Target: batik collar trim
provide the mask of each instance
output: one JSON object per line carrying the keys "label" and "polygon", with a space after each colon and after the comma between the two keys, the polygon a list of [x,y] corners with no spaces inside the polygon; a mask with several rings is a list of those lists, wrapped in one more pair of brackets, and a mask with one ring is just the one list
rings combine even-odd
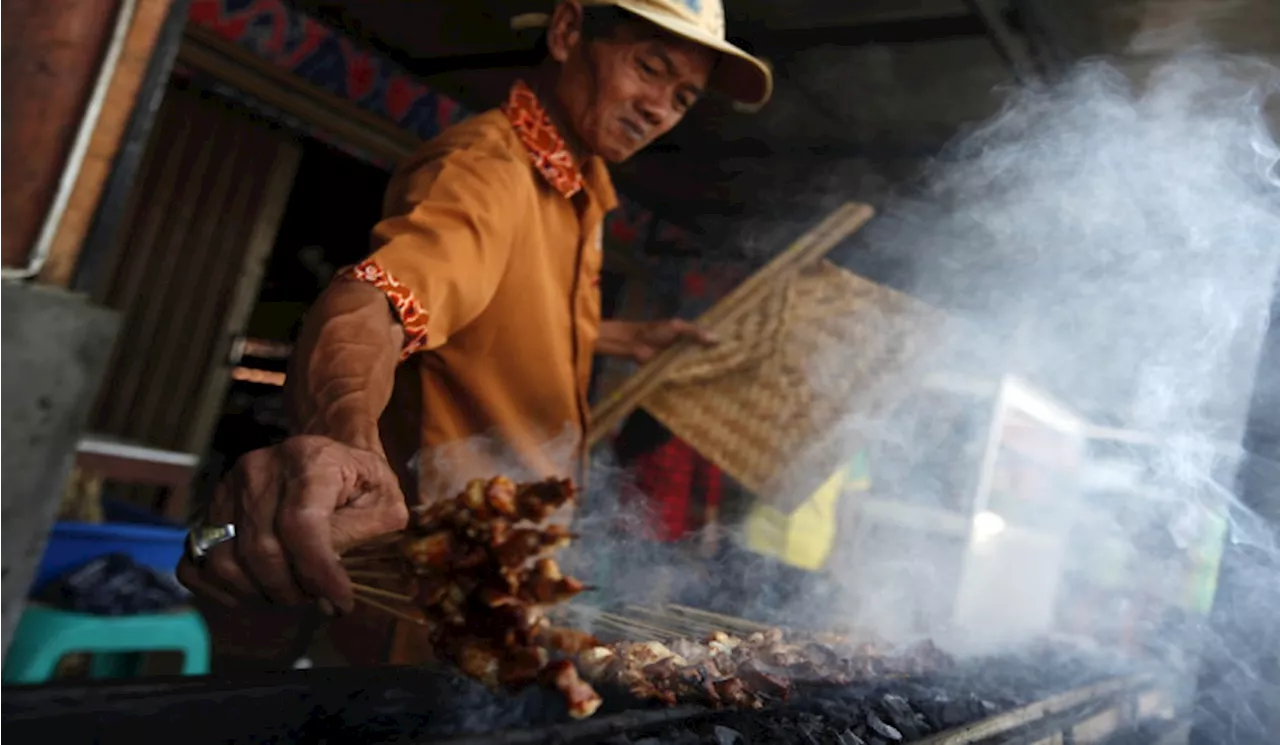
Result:
{"label": "batik collar trim", "polygon": [[507,100],[502,109],[528,152],[534,165],[546,181],[558,192],[567,198],[572,197],[584,188],[583,175],[568,147],[565,140],[532,89],[524,81],[517,80],[512,86]]}

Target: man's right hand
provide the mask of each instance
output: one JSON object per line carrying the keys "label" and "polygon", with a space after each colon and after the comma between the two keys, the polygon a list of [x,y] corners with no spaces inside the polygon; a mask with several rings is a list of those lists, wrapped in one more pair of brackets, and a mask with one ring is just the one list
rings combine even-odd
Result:
{"label": "man's right hand", "polygon": [[347,612],[354,601],[349,577],[339,562],[340,553],[366,540],[405,527],[409,513],[396,476],[380,453],[354,448],[325,437],[304,435],[243,455],[217,489],[206,520],[210,525],[235,524],[236,538],[212,548],[198,565],[187,556],[178,564],[178,579],[194,592],[229,605],[256,601],[288,606],[322,599]]}

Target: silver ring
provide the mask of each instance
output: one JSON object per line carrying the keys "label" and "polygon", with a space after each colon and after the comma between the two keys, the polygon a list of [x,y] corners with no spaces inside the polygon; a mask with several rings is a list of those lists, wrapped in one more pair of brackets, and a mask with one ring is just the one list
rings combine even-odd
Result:
{"label": "silver ring", "polygon": [[191,530],[188,534],[186,544],[187,551],[192,561],[198,563],[205,558],[211,548],[234,539],[236,535],[235,525],[229,523],[215,526],[204,526]]}

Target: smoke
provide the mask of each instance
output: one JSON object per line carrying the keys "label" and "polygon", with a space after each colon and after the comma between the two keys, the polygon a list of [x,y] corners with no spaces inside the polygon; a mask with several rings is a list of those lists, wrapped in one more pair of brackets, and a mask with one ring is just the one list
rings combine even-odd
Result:
{"label": "smoke", "polygon": [[[855,497],[857,516],[827,572],[841,600],[814,604],[815,592],[795,600],[787,613],[811,623],[852,625],[897,639],[922,634],[948,637],[960,651],[987,651],[1055,633],[1127,651],[1186,653],[1187,631],[1209,609],[1223,539],[1274,556],[1275,532],[1234,497],[1241,440],[1280,261],[1280,153],[1265,121],[1266,104],[1280,89],[1280,70],[1255,59],[1194,55],[1171,60],[1137,82],[1106,63],[1085,64],[1051,89],[1014,91],[999,115],[950,146],[919,182],[901,192],[838,260],[847,267],[946,310],[948,325],[919,330],[932,354],[918,357],[898,390],[871,390],[849,402],[840,431],[850,452],[869,446],[874,488]],[[983,464],[988,432],[1001,426],[1023,428],[1017,438],[1033,445]],[[998,399],[1013,390],[1033,411],[1012,420],[996,413]],[[848,349],[814,362],[814,370],[848,365],[866,350]],[[886,395],[900,400],[889,417],[879,413]],[[1124,483],[1091,483],[1129,469]]]}
{"label": "smoke", "polygon": [[[1012,92],[999,115],[950,145],[920,181],[900,190],[850,248],[833,258],[857,273],[906,292],[949,314],[946,323],[916,330],[918,353],[904,370],[846,402],[844,419],[830,438],[849,455],[864,448],[870,457],[873,488],[845,499],[854,516],[846,521],[825,572],[808,574],[750,554],[676,560],[642,537],[649,519],[617,496],[634,488],[614,464],[598,464],[608,488],[594,489],[582,546],[596,566],[609,563],[610,601],[642,603],[674,598],[758,618],[820,628],[855,628],[894,640],[933,635],[960,652],[985,652],[1056,634],[1137,655],[1194,658],[1189,629],[1203,627],[1224,539],[1273,556],[1275,534],[1233,496],[1246,414],[1280,259],[1280,153],[1264,119],[1265,106],[1280,86],[1278,69],[1254,59],[1195,54],[1170,61],[1136,81],[1106,63],[1085,64],[1055,87]],[[816,391],[830,387],[831,375],[875,351],[838,349],[806,362]],[[989,457],[990,432],[1004,426],[1040,451]],[[1024,403],[1029,414],[997,414],[999,397]],[[806,493],[759,494],[762,500],[794,503]],[[793,480],[783,491],[814,488],[811,475]],[[684,556],[696,556],[707,536],[695,536]],[[1038,471],[1016,459],[1056,461]],[[720,534],[721,545],[742,539]]]}
{"label": "smoke", "polygon": [[519,482],[551,477],[581,479],[578,454],[579,431],[567,422],[558,433],[532,430],[521,433],[518,439],[493,432],[455,440],[418,451],[409,463],[409,470],[418,477],[420,497],[427,499],[459,493],[471,479],[487,479],[498,473]]}

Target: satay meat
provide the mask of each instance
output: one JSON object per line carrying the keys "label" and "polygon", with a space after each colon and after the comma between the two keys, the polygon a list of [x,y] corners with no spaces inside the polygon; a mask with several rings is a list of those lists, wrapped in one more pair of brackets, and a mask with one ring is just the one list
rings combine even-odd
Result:
{"label": "satay meat", "polygon": [[401,552],[413,575],[408,594],[425,617],[433,647],[441,658],[452,661],[462,673],[493,687],[516,687],[542,680],[562,690],[575,716],[589,716],[601,703],[593,688],[579,677],[571,661],[549,662],[549,651],[575,655],[598,645],[598,641],[583,632],[549,626],[544,613],[545,607],[569,599],[587,589],[580,581],[565,576],[548,554],[565,547],[576,537],[561,525],[543,524],[549,516],[572,502],[577,494],[568,480],[550,480],[523,485],[500,477],[469,482],[455,497],[412,509],[410,525],[401,538]]}

